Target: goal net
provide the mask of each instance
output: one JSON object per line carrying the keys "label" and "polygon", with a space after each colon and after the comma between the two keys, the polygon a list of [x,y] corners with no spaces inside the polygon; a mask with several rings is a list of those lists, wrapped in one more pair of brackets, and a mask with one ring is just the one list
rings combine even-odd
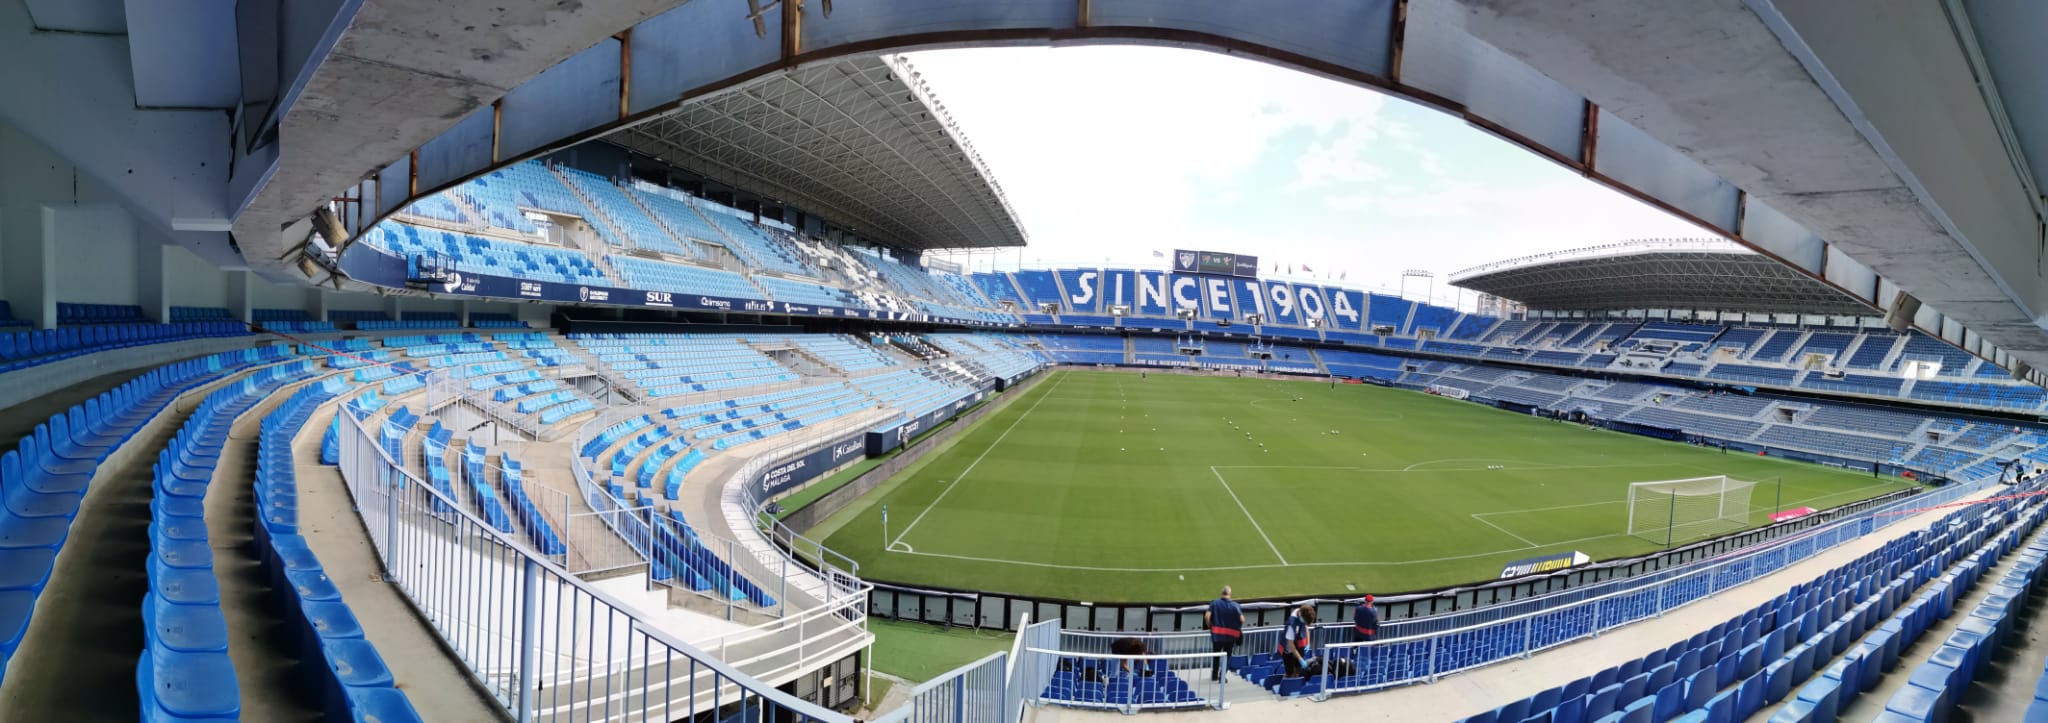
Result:
{"label": "goal net", "polygon": [[1661,544],[1691,540],[1743,529],[1750,525],[1750,495],[1757,483],[1721,475],[1708,477],[1632,483],[1628,491],[1628,534]]}

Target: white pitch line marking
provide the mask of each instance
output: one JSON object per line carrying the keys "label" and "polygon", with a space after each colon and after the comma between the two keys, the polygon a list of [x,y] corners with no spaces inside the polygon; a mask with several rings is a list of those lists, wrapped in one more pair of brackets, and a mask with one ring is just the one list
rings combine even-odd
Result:
{"label": "white pitch line marking", "polygon": [[1283,567],[1289,564],[1285,557],[1278,551],[1277,547],[1231,488],[1220,471],[1215,466],[1211,466],[1212,472],[1255,529],[1261,535]]}
{"label": "white pitch line marking", "polygon": [[894,553],[968,561],[1051,569],[1100,572],[1136,573],[1238,571],[1290,567],[1373,567],[1427,564],[1494,556],[1544,548],[1552,548],[1596,540],[1628,536],[1624,533],[1612,533],[1535,546],[1527,546],[1445,557],[1392,561],[1359,561],[1237,565],[1227,566],[1172,568],[1137,568],[1072,565],[926,552],[889,551]]}
{"label": "white pitch line marking", "polygon": [[1022,414],[964,470],[952,480],[942,492],[907,526],[893,539],[892,545],[898,543],[933,509],[994,449],[1026,418],[1044,401],[1052,396],[1058,385],[1064,382],[1067,377],[1061,376],[1035,403]]}
{"label": "white pitch line marking", "polygon": [[1474,520],[1493,528],[1518,540],[1529,546],[1536,546],[1538,544],[1485,519],[1478,512],[1470,515]]}

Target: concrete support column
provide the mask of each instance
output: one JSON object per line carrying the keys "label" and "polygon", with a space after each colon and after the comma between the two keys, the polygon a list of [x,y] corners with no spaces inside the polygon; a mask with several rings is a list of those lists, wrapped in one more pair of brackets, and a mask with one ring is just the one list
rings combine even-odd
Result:
{"label": "concrete support column", "polygon": [[385,297],[383,305],[387,316],[395,321],[403,321],[402,301],[403,297],[394,295]]}
{"label": "concrete support column", "polygon": [[170,309],[172,300],[167,291],[169,283],[166,255],[172,251],[170,247],[153,239],[143,238],[138,241],[136,275],[137,302],[145,316],[160,323],[167,323],[171,321]]}
{"label": "concrete support column", "polygon": [[230,315],[245,323],[252,322],[251,297],[250,288],[251,272],[245,269],[226,272],[225,278],[227,294],[226,298]]}
{"label": "concrete support column", "polygon": [[470,325],[470,319],[472,308],[472,302],[466,299],[458,302],[457,314],[459,322],[462,326],[466,327]]}
{"label": "concrete support column", "polygon": [[516,319],[533,325],[546,327],[549,323],[552,311],[556,307],[545,304],[518,304],[513,307],[513,312]]}
{"label": "concrete support column", "polygon": [[16,258],[24,265],[16,279],[27,282],[25,287],[14,290],[25,304],[17,304],[14,310],[18,317],[33,321],[37,329],[54,329],[57,324],[56,303],[56,244],[59,208],[45,205],[40,207],[39,232],[35,238],[28,239],[19,248],[20,252]]}
{"label": "concrete support column", "polygon": [[330,300],[339,292],[324,288],[314,289],[309,313],[314,321],[329,321]]}

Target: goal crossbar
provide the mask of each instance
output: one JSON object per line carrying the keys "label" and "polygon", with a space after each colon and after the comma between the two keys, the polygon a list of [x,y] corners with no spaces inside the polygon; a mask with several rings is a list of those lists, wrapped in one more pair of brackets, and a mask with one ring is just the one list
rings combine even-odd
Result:
{"label": "goal crossbar", "polygon": [[1628,499],[1629,513],[1627,534],[1664,544],[1745,528],[1749,525],[1751,491],[1758,483],[1722,475],[1633,483],[1629,485]]}

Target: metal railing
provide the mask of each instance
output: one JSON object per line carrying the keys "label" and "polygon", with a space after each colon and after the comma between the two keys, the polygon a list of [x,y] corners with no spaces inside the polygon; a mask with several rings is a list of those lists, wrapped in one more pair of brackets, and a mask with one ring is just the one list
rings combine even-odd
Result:
{"label": "metal railing", "polygon": [[[738,506],[724,505],[729,525],[736,537],[724,537],[698,524],[693,531],[703,548],[726,553],[722,560],[762,586],[776,601],[773,606],[757,606],[722,595],[730,617],[734,608],[747,607],[778,616],[788,615],[792,593],[810,597],[816,605],[798,605],[801,620],[827,615],[852,620],[865,620],[869,586],[860,580],[852,560],[808,539],[771,536],[752,522],[759,509],[758,503]],[[583,447],[596,435],[620,422],[656,411],[651,405],[642,404],[614,409],[585,424],[573,439],[570,468],[579,488],[593,510],[607,512],[599,517],[630,545],[636,540],[649,540],[654,534],[647,521],[660,515],[613,514],[629,507],[610,492],[607,484],[610,471],[594,469],[582,456]],[[790,446],[756,457],[727,481],[723,498],[729,501],[735,494],[734,487],[748,488],[736,494],[746,494],[752,487],[745,482],[773,462],[818,447],[823,430],[805,427],[776,438],[792,440]],[[635,550],[651,554],[652,546],[638,545]],[[753,534],[752,542],[740,536]]]}
{"label": "metal railing", "polygon": [[605,719],[673,720],[686,719],[825,721],[843,723],[851,719],[789,695],[642,620],[628,606],[580,580],[560,566],[532,554],[454,500],[444,496],[383,451],[352,412],[342,411],[340,471],[389,581],[410,599],[447,647],[508,714],[523,722]]}
{"label": "metal railing", "polygon": [[766,502],[754,485],[748,483],[769,467],[791,458],[798,457],[836,441],[837,434],[834,439],[816,439],[794,444],[772,452],[756,456],[734,473],[727,485],[728,498],[735,502],[755,528],[770,542],[788,550],[791,554],[812,564],[848,577],[857,577],[860,563],[788,527],[775,517],[764,512]]}
{"label": "metal railing", "polygon": [[919,685],[912,691],[908,704],[877,719],[878,723],[1014,723],[1017,709],[1012,707],[1014,692],[1009,674],[1010,654],[1000,651]]}
{"label": "metal railing", "polygon": [[1168,654],[1151,653],[1129,654],[1078,652],[1024,646],[1024,697],[1035,704],[1055,704],[1071,707],[1111,709],[1127,713],[1148,710],[1209,708],[1219,710],[1227,707],[1226,690],[1232,676],[1226,671],[1227,653],[1215,652]]}
{"label": "metal railing", "polygon": [[[1363,645],[1351,644],[1349,622],[1320,625],[1312,630],[1312,649],[1368,648],[1373,653],[1360,658],[1357,685],[1324,688],[1325,693],[1357,692],[1435,680],[1439,676],[1516,658],[1662,614],[1716,593],[1748,582],[1904,519],[1913,511],[1949,504],[1991,485],[1989,480],[1907,497],[1800,532],[1696,563],[1460,613],[1381,623],[1376,641]],[[1107,653],[1116,639],[1139,638],[1151,654],[1202,654],[1211,650],[1207,631],[1164,633],[1062,631],[1053,650],[1094,655]],[[1277,648],[1280,627],[1246,628],[1239,651],[1265,651]],[[1484,647],[1471,644],[1472,640],[1520,639],[1505,655],[1469,654]]]}
{"label": "metal railing", "polygon": [[[1354,667],[1347,676],[1333,678],[1332,665],[1324,665],[1320,674],[1318,700],[1335,693],[1354,693],[1424,681],[1434,682],[1438,677],[1512,658],[1527,658],[1535,653],[1675,610],[1815,556],[1841,544],[1864,536],[1907,517],[1899,514],[1847,519],[1775,545],[1761,553],[1700,568],[1650,589],[1620,592],[1548,610],[1520,615],[1482,628],[1471,628],[1402,639],[1365,642],[1335,641],[1315,647],[1326,661],[1349,660]],[[1920,499],[1928,508],[1952,503],[1982,486],[1956,487],[1947,500]],[[1505,656],[1488,656],[1474,651],[1503,647],[1515,652]],[[1502,641],[1518,641],[1508,647],[1497,644]]]}

